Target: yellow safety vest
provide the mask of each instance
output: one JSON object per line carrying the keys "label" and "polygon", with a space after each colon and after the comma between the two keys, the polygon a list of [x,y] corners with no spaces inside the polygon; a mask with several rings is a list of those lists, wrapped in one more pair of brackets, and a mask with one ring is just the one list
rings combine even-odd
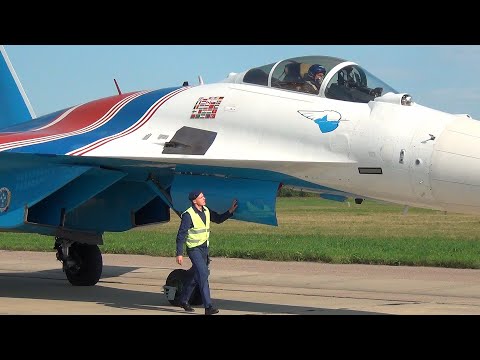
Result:
{"label": "yellow safety vest", "polygon": [[187,248],[192,248],[200,245],[206,242],[208,247],[209,245],[210,221],[210,213],[207,207],[205,206],[203,207],[206,219],[206,224],[204,224],[199,214],[191,207],[184,212],[184,213],[188,212],[192,218],[193,228],[188,229],[187,239],[186,244]]}

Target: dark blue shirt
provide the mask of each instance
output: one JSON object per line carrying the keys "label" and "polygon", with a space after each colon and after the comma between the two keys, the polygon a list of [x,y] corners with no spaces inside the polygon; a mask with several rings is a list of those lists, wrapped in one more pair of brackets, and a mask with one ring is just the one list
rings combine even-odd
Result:
{"label": "dark blue shirt", "polygon": [[[183,249],[189,229],[193,227],[193,222],[189,213],[185,212],[181,217],[181,221],[177,235],[176,242],[176,256],[183,256]],[[219,214],[213,210],[209,209],[210,213],[210,218],[211,222],[220,224],[230,218],[234,214],[227,211],[222,214]],[[205,214],[202,207],[201,211],[194,206],[192,206],[193,210],[197,213],[205,224],[206,220]],[[207,246],[206,242],[199,246]]]}

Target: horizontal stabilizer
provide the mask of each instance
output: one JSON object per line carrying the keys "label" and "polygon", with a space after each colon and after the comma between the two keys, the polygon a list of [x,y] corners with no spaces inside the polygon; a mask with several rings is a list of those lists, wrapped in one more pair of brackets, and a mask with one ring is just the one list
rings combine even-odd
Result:
{"label": "horizontal stabilizer", "polygon": [[1,51],[0,61],[0,128],[6,127],[27,121],[36,117],[32,107],[9,59],[5,50],[4,46],[0,45],[0,53]]}

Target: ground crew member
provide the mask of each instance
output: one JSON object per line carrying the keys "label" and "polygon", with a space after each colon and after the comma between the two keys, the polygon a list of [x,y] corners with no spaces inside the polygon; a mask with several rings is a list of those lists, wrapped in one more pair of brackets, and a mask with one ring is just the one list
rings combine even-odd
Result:
{"label": "ground crew member", "polygon": [[205,315],[217,314],[219,310],[213,306],[211,298],[208,279],[209,273],[208,267],[209,259],[209,255],[208,248],[209,244],[210,222],[221,223],[231,217],[238,206],[237,200],[233,200],[231,207],[225,213],[220,214],[206,207],[206,199],[204,195],[200,190],[189,192],[189,199],[192,203],[192,206],[182,213],[181,220],[176,240],[176,262],[181,266],[183,262],[183,245],[186,244],[186,251],[192,263],[192,271],[187,271],[192,275],[184,282],[183,290],[180,296],[179,301],[180,306],[186,311],[192,312],[194,309],[188,302],[196,286],[198,285],[205,310]]}

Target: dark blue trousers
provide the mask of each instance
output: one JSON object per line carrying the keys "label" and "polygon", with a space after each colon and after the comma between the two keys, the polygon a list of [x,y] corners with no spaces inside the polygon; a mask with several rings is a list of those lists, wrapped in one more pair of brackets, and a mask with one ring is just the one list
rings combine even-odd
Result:
{"label": "dark blue trousers", "polygon": [[187,248],[187,253],[192,263],[192,268],[188,270],[189,276],[184,283],[184,289],[179,300],[182,303],[188,302],[191,297],[194,290],[197,285],[199,286],[201,297],[205,308],[212,306],[208,278],[209,274],[208,265],[208,247],[200,245],[200,246],[192,248]]}

